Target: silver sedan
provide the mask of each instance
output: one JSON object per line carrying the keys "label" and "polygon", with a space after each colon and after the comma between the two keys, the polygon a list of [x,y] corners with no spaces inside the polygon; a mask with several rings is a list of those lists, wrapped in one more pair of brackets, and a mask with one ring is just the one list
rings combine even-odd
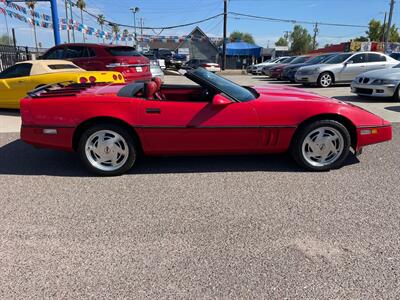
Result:
{"label": "silver sedan", "polygon": [[395,97],[400,100],[399,90],[400,76],[400,65],[398,65],[391,69],[386,69],[366,72],[361,74],[355,78],[351,84],[351,91],[357,95],[379,97]]}
{"label": "silver sedan", "polygon": [[398,61],[384,54],[376,52],[359,52],[355,53],[344,53],[336,55],[322,64],[302,67],[298,70],[295,76],[296,82],[307,84],[317,84],[321,87],[325,88],[337,83],[350,83],[358,75],[367,71],[380,69],[391,68],[398,64]]}

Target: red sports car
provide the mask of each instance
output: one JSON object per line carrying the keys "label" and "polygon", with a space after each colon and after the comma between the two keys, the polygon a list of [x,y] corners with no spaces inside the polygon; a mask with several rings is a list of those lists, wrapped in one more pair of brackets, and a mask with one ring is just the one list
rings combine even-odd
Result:
{"label": "red sports car", "polygon": [[256,88],[241,86],[201,68],[186,71],[185,76],[198,85],[163,85],[158,81],[131,84],[93,85],[46,86],[31,92],[21,103],[22,124],[21,137],[25,142],[37,146],[78,152],[86,166],[92,171],[100,175],[119,175],[133,167],[139,155],[159,156],[174,155],[276,153],[290,151],[296,161],[306,169],[320,171],[340,167],[352,149],[359,154],[363,146],[391,140],[392,136],[391,124],[377,116],[356,106],[294,88],[265,86]]}

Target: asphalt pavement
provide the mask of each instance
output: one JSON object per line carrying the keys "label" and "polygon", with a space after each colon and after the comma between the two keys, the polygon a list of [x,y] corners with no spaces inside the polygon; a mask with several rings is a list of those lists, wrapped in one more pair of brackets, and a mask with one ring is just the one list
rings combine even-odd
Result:
{"label": "asphalt pavement", "polygon": [[[301,171],[288,155],[209,157],[147,158],[128,174],[113,178],[93,177],[85,171],[76,154],[34,148],[18,140],[18,133],[11,128],[0,134],[0,299],[41,299],[46,298],[87,299],[346,299],[400,299],[400,293],[400,152],[400,124],[394,124],[394,138],[392,142],[366,147],[361,157],[350,156],[343,168],[328,172],[316,173]],[[15,112],[0,112],[0,121],[5,122],[1,115],[19,117]]]}

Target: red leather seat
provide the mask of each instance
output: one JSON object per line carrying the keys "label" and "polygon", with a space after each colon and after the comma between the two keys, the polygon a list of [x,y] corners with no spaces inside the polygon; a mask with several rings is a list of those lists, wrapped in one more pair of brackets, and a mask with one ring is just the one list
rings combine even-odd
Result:
{"label": "red leather seat", "polygon": [[154,100],[156,98],[154,97],[158,89],[156,83],[152,81],[145,83],[146,89],[146,98],[150,100]]}
{"label": "red leather seat", "polygon": [[166,99],[165,95],[161,92],[162,80],[158,77],[156,77],[153,79],[154,81],[157,85],[157,92],[155,93],[155,97],[159,100],[166,100]]}

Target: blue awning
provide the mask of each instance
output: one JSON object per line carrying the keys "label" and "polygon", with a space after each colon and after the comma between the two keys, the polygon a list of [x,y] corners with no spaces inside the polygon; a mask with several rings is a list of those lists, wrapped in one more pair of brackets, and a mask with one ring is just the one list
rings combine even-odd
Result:
{"label": "blue awning", "polygon": [[227,55],[230,56],[251,56],[260,57],[261,55],[262,47],[244,42],[233,42],[227,44]]}

